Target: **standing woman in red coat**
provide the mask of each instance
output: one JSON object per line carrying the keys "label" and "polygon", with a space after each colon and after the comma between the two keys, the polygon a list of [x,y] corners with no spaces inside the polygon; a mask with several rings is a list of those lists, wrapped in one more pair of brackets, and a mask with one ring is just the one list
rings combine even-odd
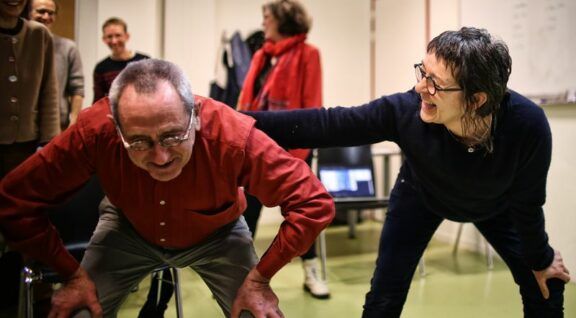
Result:
{"label": "standing woman in red coat", "polygon": [[[254,55],[241,92],[238,103],[238,110],[251,111],[285,110],[305,108],[318,108],[322,106],[322,75],[319,50],[306,42],[307,34],[311,25],[311,20],[304,8],[300,3],[294,0],[275,0],[262,5],[263,19],[262,25],[264,30],[265,44]],[[330,294],[326,283],[318,277],[318,263],[314,244],[302,257],[305,276],[304,289],[310,293],[313,297],[323,299],[329,298]],[[262,205],[256,198],[247,194],[248,207],[244,214],[249,227],[254,237]],[[310,164],[312,155],[310,149],[293,149],[288,151],[294,156],[303,160]]]}

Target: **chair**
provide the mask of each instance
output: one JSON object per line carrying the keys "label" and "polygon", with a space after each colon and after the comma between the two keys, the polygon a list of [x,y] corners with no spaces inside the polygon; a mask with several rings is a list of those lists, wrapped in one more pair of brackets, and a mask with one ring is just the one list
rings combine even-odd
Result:
{"label": "chair", "polygon": [[[97,177],[93,176],[84,186],[77,191],[69,201],[53,209],[48,212],[51,221],[58,230],[61,237],[68,251],[80,262],[99,219],[99,205],[104,195]],[[33,311],[33,283],[42,282],[54,284],[62,282],[61,278],[53,271],[39,263],[32,262],[24,265],[21,274],[18,316],[21,318],[31,318],[34,316]],[[183,317],[181,303],[181,294],[178,279],[178,273],[176,268],[171,268],[176,294],[177,317]],[[167,266],[156,269],[153,273],[162,272]]]}
{"label": "chair", "polygon": [[[372,153],[370,144],[362,146],[318,149],[317,154],[316,174],[334,199],[336,208],[347,211],[347,219],[349,227],[349,238],[356,238],[356,226],[358,215],[358,211],[365,209],[386,208],[388,205],[389,197],[377,196],[374,174],[374,170]],[[323,230],[318,237],[323,279],[326,280],[326,248],[325,233]]]}
{"label": "chair", "polygon": [[387,208],[389,199],[387,196],[381,196],[377,195],[374,173],[373,157],[370,145],[362,145],[364,146],[319,149],[317,157],[317,175],[333,198],[337,209],[348,210],[347,218],[349,227],[349,237],[353,239],[356,235],[355,228],[359,210],[381,208]]}
{"label": "chair", "polygon": [[[389,185],[388,178],[390,173],[389,168],[389,156],[402,154],[396,151],[388,151],[377,153],[383,156],[384,162],[384,196],[379,196],[376,191],[375,176],[372,150],[370,145],[361,145],[363,146],[317,149],[317,175],[324,185],[329,193],[333,196],[336,208],[347,210],[347,219],[349,227],[349,238],[356,238],[356,225],[358,217],[358,211],[365,209],[387,208],[389,203]],[[318,237],[323,279],[326,280],[326,244],[324,230]],[[419,272],[421,276],[425,276],[425,265],[423,256],[419,262]]]}

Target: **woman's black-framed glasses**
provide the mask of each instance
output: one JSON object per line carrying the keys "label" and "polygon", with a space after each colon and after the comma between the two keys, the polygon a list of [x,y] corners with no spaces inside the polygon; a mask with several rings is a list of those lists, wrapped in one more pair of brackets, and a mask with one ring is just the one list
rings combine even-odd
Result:
{"label": "woman's black-framed glasses", "polygon": [[443,88],[436,84],[434,80],[431,76],[426,75],[426,73],[423,68],[423,64],[422,63],[421,63],[414,64],[416,78],[418,83],[424,79],[425,77],[426,81],[426,87],[430,95],[435,95],[437,91],[460,91],[463,89],[461,88]]}
{"label": "woman's black-framed glasses", "polygon": [[[161,136],[158,141],[158,142],[162,147],[167,148],[174,147],[179,145],[190,138],[190,132],[191,132],[194,120],[194,116],[195,115],[191,114],[188,126],[186,132],[183,134],[169,134],[165,136]],[[120,129],[116,124],[116,128],[119,135],[124,146],[127,150],[142,151],[146,151],[152,149],[156,142],[150,138],[140,138],[130,142],[126,141]]]}

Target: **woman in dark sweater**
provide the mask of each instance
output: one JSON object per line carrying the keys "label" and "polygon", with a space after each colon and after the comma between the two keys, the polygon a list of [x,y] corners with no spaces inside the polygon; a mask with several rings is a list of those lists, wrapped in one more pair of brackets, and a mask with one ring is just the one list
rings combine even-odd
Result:
{"label": "woman in dark sweater", "polygon": [[403,151],[404,160],[390,198],[390,204],[381,237],[377,262],[370,291],[366,296],[363,317],[400,317],[417,263],[433,234],[444,219],[460,222],[472,222],[505,261],[520,288],[525,317],[563,317],[563,299],[564,283],[570,279],[559,252],[550,247],[544,225],[543,205],[545,201],[546,180],[551,157],[551,132],[544,112],[532,102],[506,87],[511,69],[511,59],[505,44],[492,38],[484,29],[463,28],[458,31],[444,32],[429,42],[425,58],[415,66],[417,85],[408,92],[385,96],[359,107],[251,113],[258,121],[258,127],[274,138],[281,145],[289,148],[350,146],[377,142],[385,140],[396,142]]}

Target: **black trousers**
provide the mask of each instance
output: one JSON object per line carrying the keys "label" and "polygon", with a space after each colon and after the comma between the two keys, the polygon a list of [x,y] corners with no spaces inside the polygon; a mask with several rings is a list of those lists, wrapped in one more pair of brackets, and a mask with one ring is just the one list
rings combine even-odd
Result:
{"label": "black trousers", "polygon": [[[408,180],[403,179],[401,175],[396,182],[391,194],[389,208],[381,234],[375,270],[371,282],[371,287],[365,299],[363,318],[400,317],[409,289],[412,278],[418,263],[433,234],[444,219],[428,210]],[[524,317],[531,318],[563,317],[563,300],[564,282],[558,279],[552,279],[548,281],[550,297],[547,301],[543,298],[532,271],[525,263],[521,253],[521,242],[508,214],[504,213],[494,217],[474,224],[482,234],[507,264],[519,289],[522,298],[524,309]]]}

